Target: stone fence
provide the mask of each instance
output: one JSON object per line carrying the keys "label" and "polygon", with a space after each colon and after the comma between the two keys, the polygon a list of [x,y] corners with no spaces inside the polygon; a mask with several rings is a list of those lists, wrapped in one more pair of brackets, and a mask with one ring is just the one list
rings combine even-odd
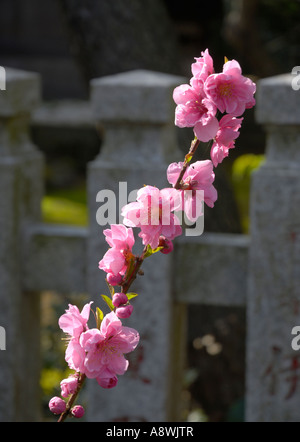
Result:
{"label": "stone fence", "polygon": [[[141,343],[130,359],[130,368],[114,390],[103,390],[92,381],[87,384],[88,419],[95,421],[176,421],[180,406],[178,402],[185,353],[186,307],[190,303],[230,306],[243,306],[247,308],[247,364],[246,421],[299,421],[300,395],[300,353],[292,349],[292,328],[300,323],[300,93],[293,90],[291,74],[260,80],[257,96],[257,120],[267,131],[266,162],[253,176],[251,195],[251,231],[249,236],[206,233],[199,237],[181,237],[176,243],[174,254],[157,256],[144,262],[144,276],[136,280],[134,290],[141,295],[135,300],[135,313],[126,323],[140,331]],[[103,128],[104,142],[98,157],[88,165],[88,192],[90,223],[87,229],[42,224],[39,204],[43,195],[43,156],[31,142],[29,132],[31,113],[40,101],[40,82],[37,74],[7,69],[6,88],[0,96],[0,325],[6,332],[6,351],[0,351],[0,421],[31,421],[40,419],[39,363],[40,351],[40,291],[55,290],[61,293],[86,292],[99,305],[99,294],[107,292],[103,273],[98,270],[98,262],[108,248],[96,219],[96,213],[102,202],[98,194],[101,189],[111,189],[118,196],[119,182],[127,183],[128,193],[146,184],[166,187],[166,169],[169,163],[183,158],[178,148],[174,120],[173,88],[185,81],[179,77],[144,71],[136,71],[94,80],[91,84],[91,102],[95,123]]]}

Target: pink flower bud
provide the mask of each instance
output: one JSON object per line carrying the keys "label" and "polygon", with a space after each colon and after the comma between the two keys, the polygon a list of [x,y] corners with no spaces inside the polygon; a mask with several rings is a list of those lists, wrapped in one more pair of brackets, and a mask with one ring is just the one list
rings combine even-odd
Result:
{"label": "pink flower bud", "polygon": [[74,406],[71,410],[71,414],[76,418],[82,418],[84,416],[85,412],[84,408],[80,405],[78,405]]}
{"label": "pink flower bud", "polygon": [[163,247],[163,249],[161,249],[161,253],[166,254],[168,254],[172,252],[174,248],[174,246],[171,240],[169,240],[162,236],[160,236],[159,241],[159,247]]}
{"label": "pink flower bud", "polygon": [[113,295],[112,302],[115,307],[118,307],[123,304],[127,304],[128,300],[127,295],[124,293],[117,293]]}
{"label": "pink flower bud", "polygon": [[118,307],[116,310],[116,314],[118,318],[123,319],[128,318],[131,316],[133,309],[133,307],[130,303],[129,305]]}
{"label": "pink flower bud", "polygon": [[51,412],[58,415],[59,414],[63,413],[66,409],[66,404],[64,400],[59,397],[53,397],[49,402],[49,408]]}
{"label": "pink flower bud", "polygon": [[108,273],[107,276],[107,281],[110,285],[114,286],[119,285],[122,281],[122,276],[120,274],[116,275],[112,274],[113,273]]}
{"label": "pink flower bud", "polygon": [[78,385],[78,379],[76,376],[72,375],[66,379],[62,380],[60,384],[61,390],[61,396],[65,398],[74,393],[75,393],[76,390]]}

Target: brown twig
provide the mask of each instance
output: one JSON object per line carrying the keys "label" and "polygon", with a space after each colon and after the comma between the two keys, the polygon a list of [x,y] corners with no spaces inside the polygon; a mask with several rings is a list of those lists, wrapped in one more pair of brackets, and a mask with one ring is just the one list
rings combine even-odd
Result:
{"label": "brown twig", "polygon": [[71,409],[83,385],[86,378],[86,375],[84,374],[80,374],[76,391],[70,397],[67,403],[66,409],[60,416],[58,420],[58,422],[63,422],[69,415],[71,411]]}
{"label": "brown twig", "polygon": [[192,141],[190,149],[188,153],[185,157],[185,160],[181,171],[179,175],[176,183],[174,186],[174,188],[178,190],[181,189],[181,182],[185,172],[190,162],[198,147],[201,141],[196,138]]}
{"label": "brown twig", "polygon": [[131,285],[136,278],[139,272],[145,258],[145,254],[147,250],[147,247],[145,247],[143,252],[141,256],[137,256],[136,259],[134,268],[128,279],[126,281],[122,286],[122,292],[126,294],[128,291]]}

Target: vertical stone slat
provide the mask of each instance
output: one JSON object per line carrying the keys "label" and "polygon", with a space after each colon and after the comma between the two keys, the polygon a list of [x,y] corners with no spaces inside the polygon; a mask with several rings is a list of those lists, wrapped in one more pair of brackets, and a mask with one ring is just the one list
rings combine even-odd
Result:
{"label": "vertical stone slat", "polygon": [[42,177],[43,157],[30,142],[29,129],[30,112],[37,104],[40,98],[40,80],[37,74],[10,69],[6,69],[6,90],[0,91],[0,254],[0,325],[6,329],[6,350],[0,352],[0,388],[1,392],[0,413],[0,421],[38,420],[40,403],[39,386],[39,322],[39,299],[35,293],[22,293],[22,268],[26,255],[23,239],[24,233],[28,225],[39,220],[40,212],[40,201],[43,190]]}
{"label": "vertical stone slat", "polygon": [[300,192],[300,93],[292,88],[293,77],[289,74],[260,80],[257,96],[257,121],[265,126],[267,134],[266,161],[253,176],[251,195],[251,237],[249,255],[247,307],[248,321],[247,352],[247,421],[285,422],[299,421],[300,375],[300,355],[291,348],[292,328],[300,323]]}

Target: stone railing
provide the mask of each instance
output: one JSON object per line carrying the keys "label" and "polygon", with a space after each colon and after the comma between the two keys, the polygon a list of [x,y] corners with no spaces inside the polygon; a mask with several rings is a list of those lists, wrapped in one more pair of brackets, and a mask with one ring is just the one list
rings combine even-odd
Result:
{"label": "stone railing", "polygon": [[[300,250],[300,147],[300,95],[291,88],[291,75],[261,80],[257,95],[257,120],[266,127],[268,137],[266,161],[253,177],[251,207],[251,231],[250,236],[206,233],[199,237],[182,237],[177,241],[174,253],[167,255],[160,254],[144,263],[144,276],[135,280],[134,291],[141,294],[135,301],[135,313],[126,323],[140,331],[141,343],[130,358],[130,368],[114,390],[104,391],[92,381],[88,383],[86,394],[89,404],[88,419],[100,421],[177,421],[180,405],[179,401],[185,352],[186,308],[189,303],[229,306],[243,306],[247,308],[247,366],[246,417],[248,421],[288,421],[299,420],[300,391],[297,353],[291,347],[291,329],[298,324]],[[169,163],[180,160],[182,155],[177,147],[172,90],[185,79],[164,74],[142,71],[136,71],[94,80],[91,84],[91,103],[96,125],[103,130],[104,142],[98,157],[88,165],[88,192],[90,223],[87,229],[46,225],[40,222],[40,204],[43,193],[43,157],[28,137],[30,113],[38,103],[40,84],[38,75],[7,69],[7,90],[0,92],[0,266],[0,326],[6,330],[6,351],[0,351],[0,421],[40,420],[39,375],[39,348],[40,332],[39,291],[56,290],[62,293],[87,291],[98,306],[101,293],[107,292],[103,274],[98,269],[98,262],[108,248],[95,215],[102,202],[99,191],[109,189],[119,196],[119,182],[126,183],[128,194],[146,184],[166,187],[166,169]],[[117,207],[127,203],[117,200]]]}

